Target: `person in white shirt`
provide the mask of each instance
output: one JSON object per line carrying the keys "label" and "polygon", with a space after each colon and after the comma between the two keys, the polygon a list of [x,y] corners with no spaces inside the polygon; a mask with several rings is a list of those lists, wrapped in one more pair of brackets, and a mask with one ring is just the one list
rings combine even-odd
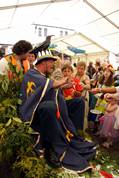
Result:
{"label": "person in white shirt", "polygon": [[0,61],[0,74],[3,75],[7,75],[9,68],[9,64],[7,63],[11,63],[14,66],[20,71],[22,68],[24,73],[29,69],[29,60],[28,62],[27,57],[29,54],[30,50],[32,50],[32,44],[29,42],[25,40],[21,40],[16,43],[14,45],[12,49],[12,52],[14,53],[4,56]]}

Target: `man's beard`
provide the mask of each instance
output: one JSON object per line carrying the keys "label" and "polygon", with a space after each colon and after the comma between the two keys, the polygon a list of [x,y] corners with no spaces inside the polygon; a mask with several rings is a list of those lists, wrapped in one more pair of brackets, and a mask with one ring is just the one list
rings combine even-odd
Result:
{"label": "man's beard", "polygon": [[46,71],[45,75],[47,76],[45,77],[50,77],[52,73],[53,72],[48,72]]}
{"label": "man's beard", "polygon": [[46,65],[46,69],[45,73],[46,77],[52,76],[51,75],[53,72],[55,68],[54,67],[54,66],[50,68],[50,69],[49,71]]}
{"label": "man's beard", "polygon": [[53,68],[49,71],[47,71],[45,72],[46,76],[49,76],[47,77],[51,76],[52,72],[53,73],[54,70]]}
{"label": "man's beard", "polygon": [[48,72],[47,68],[45,73],[48,77],[49,76],[53,73],[54,69],[55,68],[51,68]]}

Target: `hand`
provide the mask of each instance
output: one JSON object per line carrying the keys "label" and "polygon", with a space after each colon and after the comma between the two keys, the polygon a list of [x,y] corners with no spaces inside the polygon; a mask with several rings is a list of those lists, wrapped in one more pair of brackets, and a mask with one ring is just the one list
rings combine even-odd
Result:
{"label": "hand", "polygon": [[56,88],[61,87],[61,89],[64,85],[68,84],[68,77],[65,77],[60,80],[53,80],[53,87]]}
{"label": "hand", "polygon": [[63,88],[69,88],[73,87],[73,81],[68,78],[69,77],[64,77],[62,80],[64,81],[62,87]]}
{"label": "hand", "polygon": [[113,99],[114,99],[113,94],[108,93],[104,95],[104,99],[109,102]]}
{"label": "hand", "polygon": [[81,92],[77,91],[74,91],[73,93],[73,97],[80,97],[81,96]]}
{"label": "hand", "polygon": [[65,84],[61,87],[64,89],[72,88],[73,86],[73,84],[72,83],[69,83]]}
{"label": "hand", "polygon": [[90,90],[88,91],[94,94],[100,93],[99,92],[99,88],[95,88]]}
{"label": "hand", "polygon": [[62,84],[63,85],[67,84],[69,79],[67,78],[69,77],[63,77],[60,81]]}

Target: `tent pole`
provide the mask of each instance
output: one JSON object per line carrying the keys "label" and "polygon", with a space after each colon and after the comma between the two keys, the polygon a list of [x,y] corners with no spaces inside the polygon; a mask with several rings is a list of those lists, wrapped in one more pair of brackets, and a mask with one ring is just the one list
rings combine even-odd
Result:
{"label": "tent pole", "polygon": [[2,6],[1,5],[0,10],[12,9],[17,8],[27,7],[41,5],[48,4],[57,3],[70,1],[72,0],[53,0],[49,1],[45,0],[46,1],[35,2],[31,3],[19,4],[15,4],[7,6]]}

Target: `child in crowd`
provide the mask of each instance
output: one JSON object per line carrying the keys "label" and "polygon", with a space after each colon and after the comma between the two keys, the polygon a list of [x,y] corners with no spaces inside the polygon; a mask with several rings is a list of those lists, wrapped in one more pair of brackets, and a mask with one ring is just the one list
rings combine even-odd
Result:
{"label": "child in crowd", "polygon": [[75,97],[80,97],[81,95],[82,90],[83,92],[83,87],[80,82],[80,80],[74,77],[73,76],[73,69],[71,65],[69,64],[64,64],[62,67],[62,72],[64,77],[68,77],[71,82],[71,83],[72,84],[63,86],[62,91],[63,89],[63,94],[66,100],[69,100]]}
{"label": "child in crowd", "polygon": [[115,126],[115,122],[117,119],[116,113],[119,108],[118,101],[119,103],[119,94],[105,94],[104,98],[105,98],[107,102],[108,100],[108,104],[106,108],[104,116],[103,116],[99,119],[100,121],[101,128],[99,132],[100,137],[102,137],[106,138],[106,140],[102,145],[107,148],[109,148],[112,144],[112,143],[118,139],[119,139],[119,130],[114,127]]}

